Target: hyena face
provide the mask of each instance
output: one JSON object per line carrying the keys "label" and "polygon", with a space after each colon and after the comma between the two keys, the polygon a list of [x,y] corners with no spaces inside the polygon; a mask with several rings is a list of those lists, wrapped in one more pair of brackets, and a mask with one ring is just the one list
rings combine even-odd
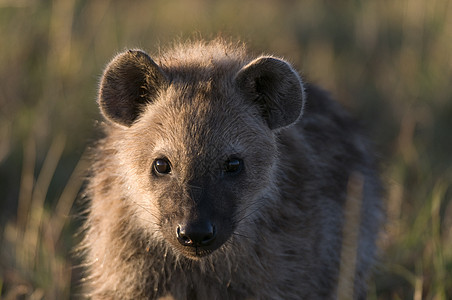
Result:
{"label": "hyena face", "polygon": [[[270,171],[275,159],[271,141],[271,130],[263,131],[261,126],[250,127],[245,124],[247,119],[257,124],[260,120],[232,108],[227,112],[218,106],[223,100],[219,94],[214,98],[209,93],[195,94],[190,92],[188,97],[183,91],[171,92],[162,94],[161,98],[165,105],[151,109],[151,114],[139,120],[149,126],[149,131],[154,131],[153,138],[155,144],[149,155],[152,161],[148,166],[149,184],[153,200],[158,205],[160,229],[167,241],[186,255],[195,257],[205,255],[218,248],[229,239],[247,206],[251,206],[255,198],[254,194],[267,186],[261,184],[270,182]],[[170,90],[177,89],[170,86]]]}
{"label": "hyena face", "polygon": [[303,101],[303,90],[299,77],[286,62],[270,57],[262,57],[248,64],[232,61],[228,64],[201,66],[173,69],[168,66],[158,66],[142,51],[129,51],[117,56],[107,67],[101,84],[99,102],[102,112],[111,121],[122,126],[122,141],[118,147],[118,154],[122,164],[128,165],[129,174],[122,174],[127,182],[128,198],[136,204],[143,228],[148,227],[151,234],[161,233],[161,237],[180,253],[194,259],[207,255],[225,244],[235,232],[240,222],[249,217],[259,208],[261,197],[270,191],[275,181],[273,177],[278,160],[274,131],[297,120],[301,112]]}

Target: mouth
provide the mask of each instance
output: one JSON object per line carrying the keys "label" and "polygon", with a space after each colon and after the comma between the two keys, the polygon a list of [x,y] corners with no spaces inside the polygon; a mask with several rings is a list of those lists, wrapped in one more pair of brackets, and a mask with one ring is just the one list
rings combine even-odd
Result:
{"label": "mouth", "polygon": [[218,239],[211,243],[207,245],[194,244],[188,245],[184,245],[180,244],[178,240],[171,242],[172,246],[180,253],[187,258],[194,260],[199,260],[211,255],[224,245],[224,241]]}
{"label": "mouth", "polygon": [[207,249],[206,249],[202,247],[198,247],[194,246],[195,247],[185,247],[182,249],[181,249],[184,255],[185,256],[192,259],[199,259],[207,256],[213,253],[214,251],[215,250]]}
{"label": "mouth", "polygon": [[194,243],[192,244],[186,244],[174,243],[174,246],[186,257],[192,259],[200,259],[210,255],[223,245],[224,244],[220,241],[216,240],[214,242],[207,244]]}

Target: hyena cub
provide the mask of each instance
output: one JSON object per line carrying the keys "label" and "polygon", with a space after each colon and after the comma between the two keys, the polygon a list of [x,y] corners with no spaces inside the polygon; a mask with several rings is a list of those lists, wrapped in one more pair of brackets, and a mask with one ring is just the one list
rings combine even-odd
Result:
{"label": "hyena cub", "polygon": [[163,297],[178,299],[336,299],[342,274],[341,259],[344,224],[347,220],[345,207],[350,178],[357,173],[363,185],[357,203],[361,208],[355,227],[357,235],[355,252],[351,251],[350,298],[365,299],[366,283],[373,264],[381,215],[379,182],[371,151],[349,116],[320,89],[302,82],[300,76],[288,62],[272,56],[249,57],[243,46],[216,41],[183,44],[153,59],[140,50],[130,50],[116,56],[107,66],[100,85],[98,103],[106,121],[104,125],[105,136],[95,146],[87,195],[90,200],[83,246],[87,268],[84,282],[87,295],[94,299],[154,299]]}

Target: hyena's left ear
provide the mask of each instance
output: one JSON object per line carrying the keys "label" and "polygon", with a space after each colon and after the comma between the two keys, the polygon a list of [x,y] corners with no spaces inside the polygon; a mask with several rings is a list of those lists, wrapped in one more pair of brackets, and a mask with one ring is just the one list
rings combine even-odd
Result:
{"label": "hyena's left ear", "polygon": [[292,68],[290,64],[280,59],[264,56],[254,60],[240,70],[236,76],[236,83],[245,96],[247,98],[255,102],[261,108],[261,113],[268,125],[272,130],[287,126],[295,122],[301,115],[305,99],[305,95],[302,82],[297,72]]}
{"label": "hyena's left ear", "polygon": [[140,114],[146,104],[154,101],[158,96],[160,91],[166,87],[168,81],[166,76],[159,66],[144,52],[140,50],[129,50],[118,55],[109,63],[105,70],[101,81],[98,98],[98,102],[102,113],[107,119],[115,123],[125,126],[130,127]]}

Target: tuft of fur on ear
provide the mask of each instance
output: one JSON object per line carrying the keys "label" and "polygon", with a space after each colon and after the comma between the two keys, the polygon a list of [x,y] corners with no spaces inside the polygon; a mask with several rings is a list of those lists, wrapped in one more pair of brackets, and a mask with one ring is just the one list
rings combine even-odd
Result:
{"label": "tuft of fur on ear", "polygon": [[103,74],[99,90],[98,101],[102,114],[109,120],[115,123],[125,126],[130,127],[140,114],[145,105],[152,102],[157,98],[160,91],[166,87],[168,81],[166,76],[157,64],[144,52],[140,50],[129,50],[116,56],[107,66]]}
{"label": "tuft of fur on ear", "polygon": [[259,106],[262,116],[266,121],[270,129],[275,130],[289,125],[295,122],[301,115],[305,99],[303,84],[297,72],[292,68],[290,64],[283,60],[268,56],[262,56],[252,61],[241,69],[236,76],[236,83],[246,98],[254,102]]}

